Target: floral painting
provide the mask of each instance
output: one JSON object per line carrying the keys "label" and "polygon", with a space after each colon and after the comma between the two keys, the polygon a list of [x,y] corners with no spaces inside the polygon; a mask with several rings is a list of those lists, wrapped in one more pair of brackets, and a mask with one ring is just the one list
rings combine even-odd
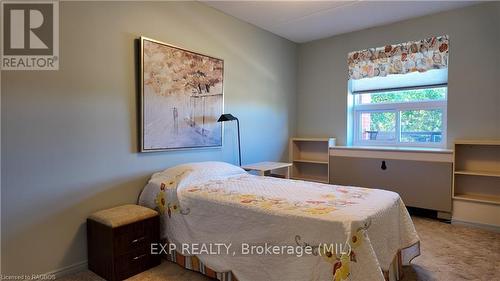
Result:
{"label": "floral painting", "polygon": [[151,151],[211,147],[217,147],[222,145],[222,132],[221,123],[216,122],[223,110],[223,60],[193,52],[150,39],[141,37],[141,94],[142,98],[141,111],[142,122],[141,151]]}

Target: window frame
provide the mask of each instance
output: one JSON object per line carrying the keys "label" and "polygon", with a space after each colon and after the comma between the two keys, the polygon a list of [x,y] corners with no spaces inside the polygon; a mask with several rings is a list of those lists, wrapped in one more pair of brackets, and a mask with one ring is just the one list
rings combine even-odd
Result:
{"label": "window frame", "polygon": [[[393,88],[369,90],[357,91],[352,92],[352,123],[353,128],[352,133],[353,146],[384,146],[407,147],[419,147],[442,148],[447,146],[447,112],[448,90],[448,83],[438,84],[421,86]],[[408,110],[441,110],[442,114],[442,123],[441,142],[401,142],[401,112]],[[395,132],[396,136],[394,141],[361,140],[361,136],[360,127],[361,113],[371,113],[372,112],[395,112],[396,116]],[[447,87],[444,100],[434,100],[403,102],[385,103],[373,104],[361,104],[357,103],[356,99],[360,98],[360,94],[369,94],[398,91],[437,88],[442,88]]]}

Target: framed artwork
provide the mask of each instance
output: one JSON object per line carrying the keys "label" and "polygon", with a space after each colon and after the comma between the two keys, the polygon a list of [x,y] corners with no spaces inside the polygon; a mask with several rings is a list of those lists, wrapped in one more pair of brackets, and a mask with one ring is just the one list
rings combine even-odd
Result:
{"label": "framed artwork", "polygon": [[223,76],[224,64],[223,60],[187,50],[141,36],[140,42],[141,107],[141,152],[216,147],[222,147],[222,125],[217,121],[223,110]]}

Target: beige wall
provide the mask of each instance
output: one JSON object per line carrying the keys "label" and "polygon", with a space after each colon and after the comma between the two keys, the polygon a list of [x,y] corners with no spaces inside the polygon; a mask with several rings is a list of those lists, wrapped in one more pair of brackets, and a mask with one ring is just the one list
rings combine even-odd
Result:
{"label": "beige wall", "polygon": [[397,43],[421,39],[436,35],[448,34],[450,38],[448,120],[448,143],[450,147],[455,138],[500,138],[500,57],[499,53],[500,39],[500,2],[483,4],[379,27],[332,37],[299,45],[297,134],[303,136],[330,136],[337,137],[338,143],[342,145],[346,143],[347,105],[347,65],[346,60],[348,52],[373,47],[383,46],[389,43]]}
{"label": "beige wall", "polygon": [[2,169],[2,273],[44,273],[86,260],[85,219],[92,211],[128,202],[134,202],[149,176],[154,172],[176,164],[189,161],[220,160],[237,163],[235,124],[226,126],[224,148],[204,150],[143,154],[137,153],[136,83],[134,73],[134,39],[142,35],[224,59],[225,63],[225,110],[241,118],[243,163],[267,160],[279,160],[287,155],[287,140],[295,127],[296,51],[295,44],[198,3],[106,2],[60,2],[60,71],[13,71],[1,73]]}

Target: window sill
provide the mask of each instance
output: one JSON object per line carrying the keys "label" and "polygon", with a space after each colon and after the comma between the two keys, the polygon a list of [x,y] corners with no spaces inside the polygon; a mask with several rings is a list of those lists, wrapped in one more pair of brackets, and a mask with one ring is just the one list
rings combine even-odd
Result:
{"label": "window sill", "polygon": [[435,153],[452,154],[453,150],[449,149],[429,147],[416,147],[384,146],[336,146],[329,148],[332,149],[355,150],[383,151],[404,152],[414,152],[431,153]]}
{"label": "window sill", "polygon": [[396,160],[402,160],[419,161],[432,162],[453,163],[453,151],[448,149],[436,148],[405,147],[357,146],[335,146],[330,148],[330,152],[329,155],[335,157],[345,157],[368,158],[373,158],[385,160],[391,159]]}

